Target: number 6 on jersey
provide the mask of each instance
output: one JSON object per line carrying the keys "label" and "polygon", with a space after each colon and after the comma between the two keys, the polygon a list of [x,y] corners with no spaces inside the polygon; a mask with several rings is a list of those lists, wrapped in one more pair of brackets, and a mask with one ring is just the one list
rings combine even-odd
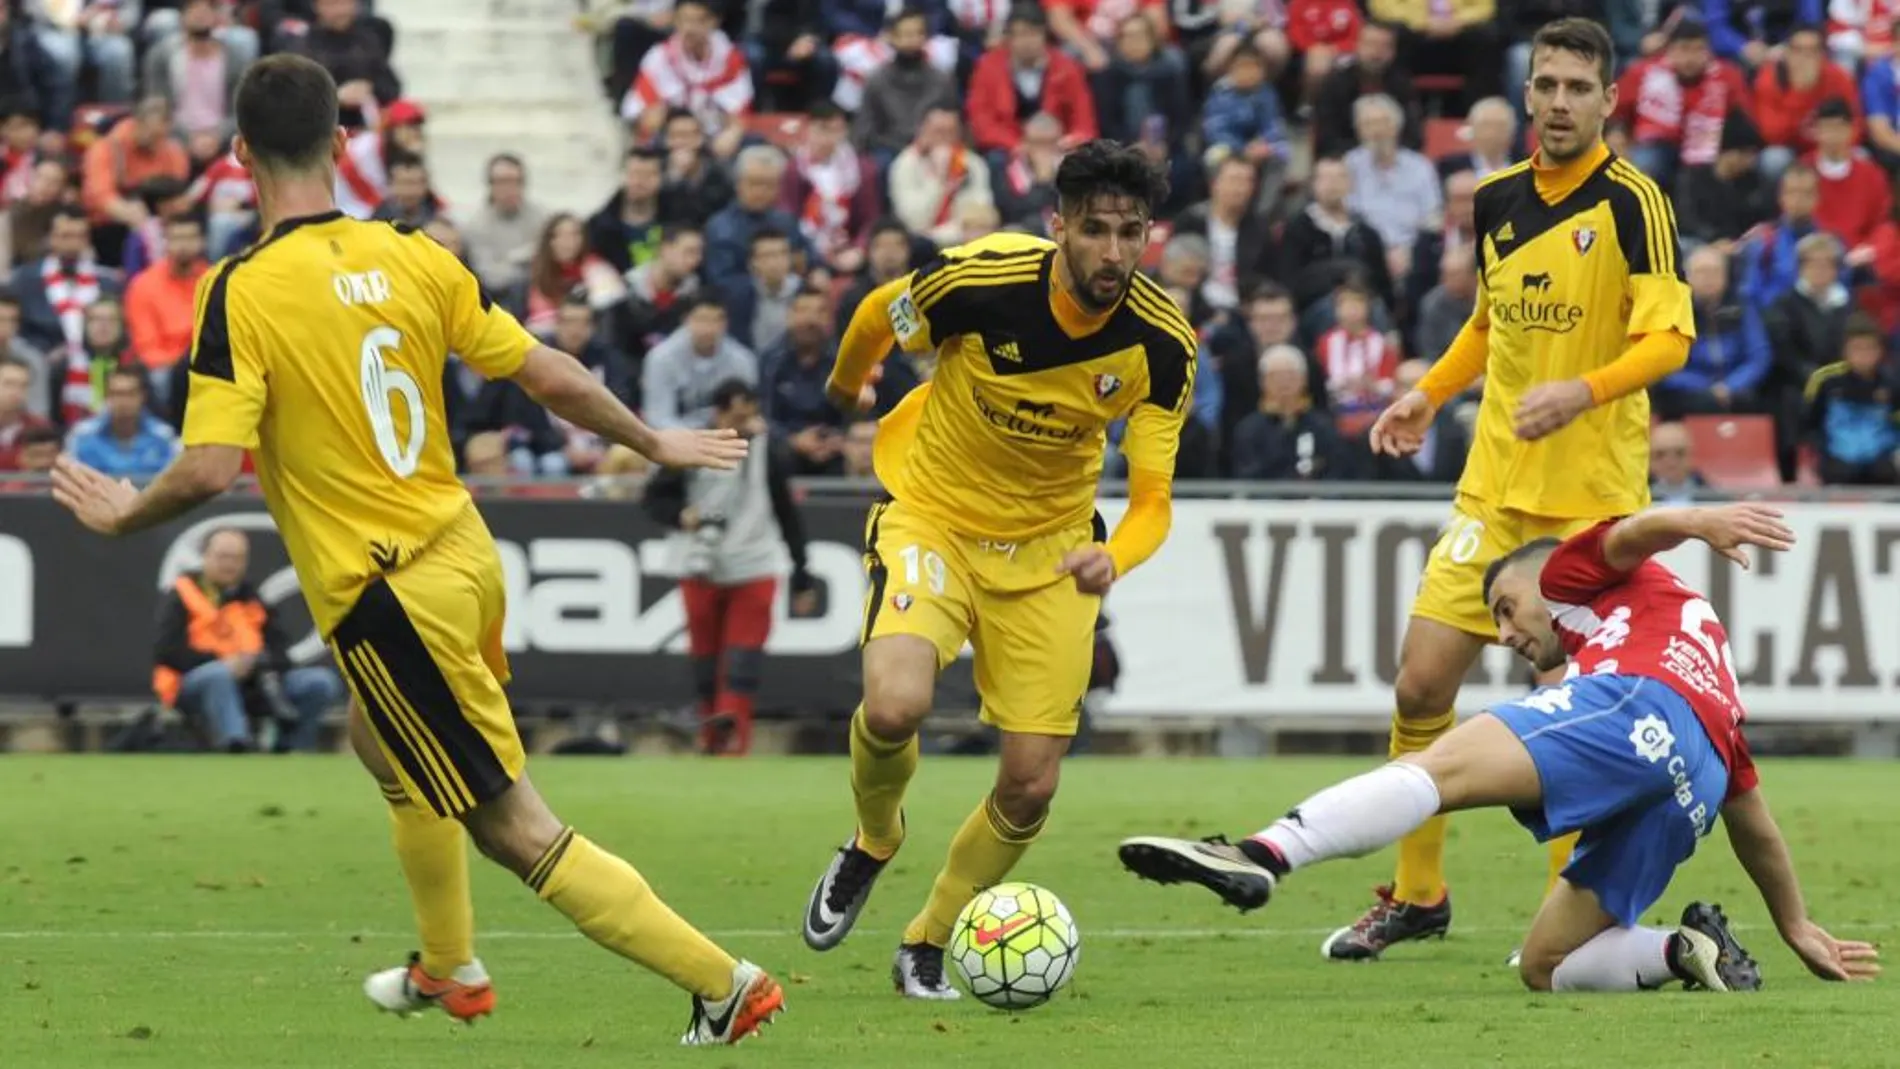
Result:
{"label": "number 6 on jersey", "polygon": [[[410,478],[417,470],[424,443],[425,413],[422,392],[411,375],[386,363],[384,351],[400,349],[402,334],[392,327],[382,326],[370,330],[362,342],[360,368],[362,394],[379,451],[393,472],[403,478]],[[406,443],[399,442],[390,397],[392,392],[400,394],[406,408],[408,435]]]}

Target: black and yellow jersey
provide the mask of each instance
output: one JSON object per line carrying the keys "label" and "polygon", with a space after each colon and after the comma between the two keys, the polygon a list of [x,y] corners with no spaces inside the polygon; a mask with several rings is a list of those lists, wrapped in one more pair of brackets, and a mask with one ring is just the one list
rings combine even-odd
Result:
{"label": "black and yellow jersey", "polygon": [[1132,467],[1170,479],[1192,390],[1198,339],[1172,299],[1156,284],[1138,273],[1115,308],[1093,317],[1082,310],[1055,276],[1056,246],[1048,240],[1020,234],[998,234],[944,252],[911,276],[885,310],[897,342],[908,352],[938,351],[936,375],[882,422],[876,449],[877,475],[894,497],[952,530],[1001,542],[1030,538],[1090,518],[1103,462],[1108,424],[1128,418],[1122,449]]}
{"label": "black and yellow jersey", "polygon": [[261,243],[217,265],[200,281],[183,441],[187,445],[230,445],[253,451],[261,488],[321,633],[328,635],[369,580],[408,559],[472,505],[458,476],[443,404],[444,364],[450,351],[488,378],[508,377],[518,371],[537,340],[484,294],[467,266],[419,230],[328,213],[280,222]]}
{"label": "black and yellow jersey", "polygon": [[1546,170],[1528,161],[1488,177],[1476,192],[1479,290],[1472,320],[1489,334],[1482,405],[1460,492],[1513,511],[1552,517],[1592,517],[1634,513],[1647,505],[1649,407],[1642,390],[1589,409],[1562,430],[1536,441],[1520,441],[1514,432],[1515,414],[1526,391],[1539,384],[1581,377],[1614,361],[1644,334],[1671,331],[1694,338],[1693,309],[1682,269],[1676,223],[1669,198],[1653,181],[1599,144],[1595,152],[1573,163]]}

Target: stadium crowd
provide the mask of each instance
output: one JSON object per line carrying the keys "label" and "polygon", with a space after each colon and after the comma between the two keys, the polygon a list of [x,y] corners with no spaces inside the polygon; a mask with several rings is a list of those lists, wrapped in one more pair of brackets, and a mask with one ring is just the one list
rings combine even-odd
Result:
{"label": "stadium crowd", "polygon": [[[62,445],[112,474],[150,475],[169,458],[183,409],[194,283],[211,262],[257,239],[251,185],[228,148],[231,87],[259,53],[304,50],[336,73],[352,135],[337,187],[346,212],[419,226],[466,259],[490,292],[661,426],[706,423],[723,382],[749,382],[801,474],[868,474],[871,422],[849,422],[824,401],[834,344],[861,296],[949,245],[1007,227],[1046,233],[1056,164],[1067,146],[1100,135],[1140,145],[1173,180],[1147,265],[1189,314],[1204,344],[1179,477],[1450,482],[1459,475],[1477,397],[1447,408],[1418,457],[1376,459],[1363,444],[1369,419],[1442,353],[1475,302],[1473,200],[1478,181],[1525,156],[1522,92],[1535,27],[1567,14],[1603,21],[1621,50],[1612,146],[1674,191],[1699,333],[1686,366],[1654,389],[1662,479],[1702,441],[1701,460],[1757,440],[1771,480],[1892,485],[1900,442],[1900,200],[1891,191],[1900,156],[1900,2],[1868,0],[1368,0],[1061,0],[1011,6],[1004,0],[640,0],[582,3],[581,30],[600,34],[609,104],[627,122],[632,146],[599,209],[587,218],[542,209],[531,194],[534,160],[503,153],[488,160],[484,203],[451,206],[431,188],[426,106],[405,97],[389,59],[395,31],[362,0],[0,0],[0,259],[0,471],[44,468]],[[488,383],[458,365],[444,386],[459,459],[471,475],[637,472],[638,460],[553,421],[510,383]],[[932,373],[927,361],[895,354],[886,366],[884,404]]]}

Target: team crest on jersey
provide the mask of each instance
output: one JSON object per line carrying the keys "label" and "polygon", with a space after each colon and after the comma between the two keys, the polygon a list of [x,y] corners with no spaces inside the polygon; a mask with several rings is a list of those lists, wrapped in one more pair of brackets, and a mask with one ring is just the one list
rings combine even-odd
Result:
{"label": "team crest on jersey", "polygon": [[1094,377],[1094,389],[1098,400],[1106,400],[1115,394],[1123,386],[1123,381],[1113,374],[1103,373]]}
{"label": "team crest on jersey", "polygon": [[1579,226],[1572,233],[1573,244],[1579,254],[1585,254],[1593,247],[1597,238],[1597,230],[1591,226]]}
{"label": "team crest on jersey", "polygon": [[906,612],[913,605],[913,599],[911,595],[907,593],[900,592],[892,596],[891,603],[894,610],[900,613]]}

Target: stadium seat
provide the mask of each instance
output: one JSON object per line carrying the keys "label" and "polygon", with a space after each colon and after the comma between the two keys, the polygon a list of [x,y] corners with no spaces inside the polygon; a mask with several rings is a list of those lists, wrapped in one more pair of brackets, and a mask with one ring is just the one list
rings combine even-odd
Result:
{"label": "stadium seat", "polygon": [[745,116],[742,122],[746,130],[788,151],[794,149],[800,141],[807,119],[804,113],[756,113]]}
{"label": "stadium seat", "polygon": [[1782,486],[1776,458],[1775,435],[1772,417],[1760,415],[1693,415],[1685,418],[1684,423],[1691,437],[1696,467],[1715,489],[1732,491],[1771,490]]}
{"label": "stadium seat", "polygon": [[1824,485],[1819,473],[1819,455],[1817,450],[1809,445],[1803,445],[1797,450],[1795,483],[1797,486],[1813,488]]}
{"label": "stadium seat", "polygon": [[1335,420],[1335,426],[1342,439],[1349,441],[1364,437],[1378,417],[1379,413],[1377,409],[1351,412],[1339,414]]}
{"label": "stadium seat", "polygon": [[1453,118],[1432,118],[1425,121],[1423,153],[1434,162],[1469,150],[1469,134],[1464,120]]}
{"label": "stadium seat", "polygon": [[1143,270],[1158,270],[1166,243],[1172,235],[1172,224],[1166,221],[1157,221],[1152,225],[1148,244],[1144,250],[1140,265]]}

